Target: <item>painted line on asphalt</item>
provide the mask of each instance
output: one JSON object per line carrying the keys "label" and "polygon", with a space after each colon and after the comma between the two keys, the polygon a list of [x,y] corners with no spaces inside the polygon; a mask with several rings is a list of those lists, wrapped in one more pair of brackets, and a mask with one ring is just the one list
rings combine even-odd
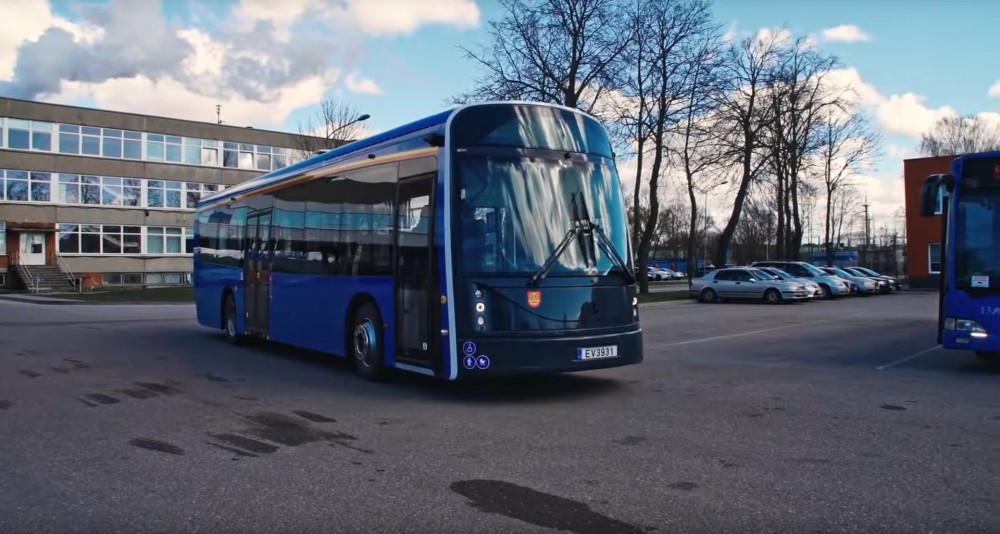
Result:
{"label": "painted line on asphalt", "polygon": [[657,347],[672,347],[698,343],[735,338],[770,332],[784,329],[801,327],[797,324],[795,325],[787,325],[739,333],[716,336],[705,338],[684,341],[661,345]]}
{"label": "painted line on asphalt", "polygon": [[935,351],[941,348],[940,344],[935,346],[925,349],[890,363],[880,366],[875,369],[881,370],[900,364],[925,355]]}

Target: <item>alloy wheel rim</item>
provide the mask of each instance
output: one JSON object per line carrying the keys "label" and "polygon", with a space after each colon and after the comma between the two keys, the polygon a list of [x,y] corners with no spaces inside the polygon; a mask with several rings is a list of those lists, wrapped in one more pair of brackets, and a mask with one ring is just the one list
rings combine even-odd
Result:
{"label": "alloy wheel rim", "polygon": [[371,367],[373,357],[377,350],[377,340],[374,326],[369,319],[355,327],[353,338],[354,352],[357,359],[367,367]]}

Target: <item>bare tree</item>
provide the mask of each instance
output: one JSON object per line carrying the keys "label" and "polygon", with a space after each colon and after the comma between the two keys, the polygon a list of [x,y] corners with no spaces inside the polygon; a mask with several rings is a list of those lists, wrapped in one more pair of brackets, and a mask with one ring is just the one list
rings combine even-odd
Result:
{"label": "bare tree", "polygon": [[1000,127],[980,117],[969,115],[962,117],[945,117],[938,120],[930,130],[922,135],[920,145],[920,152],[926,156],[948,156],[995,150],[1000,150]]}
{"label": "bare tree", "polygon": [[720,149],[728,161],[733,162],[739,169],[739,181],[730,217],[718,238],[715,263],[723,266],[751,184],[759,177],[767,162],[767,158],[761,154],[766,128],[770,120],[771,111],[766,101],[766,91],[774,75],[774,69],[778,56],[781,37],[779,32],[758,36],[748,37],[733,43],[724,50],[721,66],[720,89],[713,111],[720,136]]}
{"label": "bare tree", "polygon": [[625,55],[631,62],[623,92],[627,100],[636,104],[634,115],[624,114],[624,120],[633,124],[632,130],[639,160],[634,195],[639,196],[643,182],[645,147],[649,145],[650,168],[645,182],[648,186],[648,219],[634,229],[634,235],[640,272],[640,293],[649,291],[644,267],[649,256],[660,215],[659,199],[661,174],[670,166],[670,142],[684,117],[690,96],[694,89],[706,38],[719,30],[713,22],[705,0],[640,0],[630,18],[630,45]]}
{"label": "bare tree", "polygon": [[498,0],[504,14],[502,19],[488,22],[490,45],[476,52],[463,48],[467,56],[486,70],[485,76],[478,79],[470,92],[453,97],[452,102],[461,103],[480,100],[509,99],[541,101],[573,107],[596,115],[599,103],[607,91],[616,86],[617,70],[621,56],[629,42],[627,26],[620,15],[621,6],[619,0]]}
{"label": "bare tree", "polygon": [[296,138],[296,149],[300,158],[305,159],[320,151],[332,149],[357,139],[363,134],[364,130],[360,120],[362,115],[356,107],[348,103],[329,99],[324,99],[315,117],[311,117],[299,126],[299,134]]}
{"label": "bare tree", "polygon": [[699,223],[699,216],[697,200],[698,185],[706,178],[713,178],[718,182],[720,173],[724,170],[726,155],[713,131],[715,127],[710,110],[712,103],[717,101],[719,66],[719,41],[713,38],[704,42],[695,59],[695,67],[688,90],[685,114],[676,132],[677,139],[672,144],[674,155],[682,169],[690,208],[689,217],[687,251],[688,264],[687,273],[689,281],[694,277],[696,270],[695,263]]}
{"label": "bare tree", "polygon": [[[854,183],[841,183],[831,194],[832,199],[831,203],[830,220],[832,242],[832,249],[839,249],[850,240],[852,229],[858,217],[863,215],[859,209],[862,201]],[[832,264],[832,252],[828,252],[828,264]]]}
{"label": "bare tree", "polygon": [[800,202],[805,171],[810,162],[810,157],[818,148],[818,130],[826,110],[841,105],[841,95],[826,82],[827,75],[839,63],[835,57],[824,55],[809,47],[805,38],[799,38],[787,46],[779,46],[776,64],[768,88],[766,101],[770,109],[765,138],[769,166],[775,180],[775,193],[777,200],[777,256],[786,259],[798,259],[803,233]]}
{"label": "bare tree", "polygon": [[[818,156],[825,193],[824,239],[827,265],[832,265],[834,256],[835,212],[837,199],[835,195],[851,176],[865,171],[878,156],[881,139],[871,128],[859,109],[845,109],[846,113],[840,118],[828,113],[820,128],[820,148]],[[851,195],[845,195],[840,200],[848,199]]]}

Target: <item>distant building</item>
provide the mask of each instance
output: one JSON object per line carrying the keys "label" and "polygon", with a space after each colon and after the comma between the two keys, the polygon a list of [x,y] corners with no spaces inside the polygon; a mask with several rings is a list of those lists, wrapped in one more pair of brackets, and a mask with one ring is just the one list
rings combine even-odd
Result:
{"label": "distant building", "polygon": [[11,99],[0,97],[0,287],[71,288],[68,274],[85,286],[176,285],[191,283],[193,209],[201,194],[218,191],[302,159],[301,136],[290,133]]}
{"label": "distant building", "polygon": [[[941,216],[927,217],[920,216],[919,199],[921,184],[928,175],[949,172],[951,163],[955,156],[943,156],[909,159],[904,161],[904,179],[906,238],[906,272],[911,287],[936,287],[939,282],[941,264],[942,220]],[[941,214],[941,198],[939,197],[936,213]]]}

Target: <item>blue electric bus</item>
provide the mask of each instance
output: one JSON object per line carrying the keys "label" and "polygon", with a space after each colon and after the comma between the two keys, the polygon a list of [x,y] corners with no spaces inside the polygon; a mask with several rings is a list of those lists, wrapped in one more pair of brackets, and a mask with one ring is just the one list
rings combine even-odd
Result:
{"label": "blue electric bus", "polygon": [[361,376],[376,381],[392,368],[453,380],[469,377],[590,370],[640,363],[643,355],[632,254],[623,199],[609,137],[599,122],[577,110],[539,103],[495,102],[458,107],[335,149],[200,200],[195,220],[194,281],[199,324],[222,330],[233,343],[250,336],[350,358]]}
{"label": "blue electric bus", "polygon": [[971,350],[984,359],[1000,356],[1000,151],[959,156],[952,161],[949,174],[937,174],[926,177],[920,192],[920,211],[923,216],[942,215],[942,233],[938,340],[945,348]]}

